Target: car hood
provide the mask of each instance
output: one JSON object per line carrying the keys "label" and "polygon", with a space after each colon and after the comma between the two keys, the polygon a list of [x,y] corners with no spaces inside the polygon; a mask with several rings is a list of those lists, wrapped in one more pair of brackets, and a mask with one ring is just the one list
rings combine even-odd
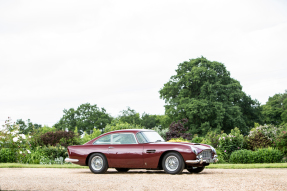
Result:
{"label": "car hood", "polygon": [[212,150],[212,147],[210,145],[204,144],[195,143],[179,142],[157,142],[153,143],[149,143],[152,144],[157,144],[172,145],[170,146],[175,145],[187,145],[191,147],[191,148],[196,150],[198,154],[199,153],[200,153],[204,150],[208,149]]}

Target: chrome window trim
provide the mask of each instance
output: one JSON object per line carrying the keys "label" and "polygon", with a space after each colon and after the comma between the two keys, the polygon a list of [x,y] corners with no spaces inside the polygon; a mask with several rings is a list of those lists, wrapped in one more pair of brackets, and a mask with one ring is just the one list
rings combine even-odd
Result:
{"label": "chrome window trim", "polygon": [[[93,142],[93,145],[127,145],[127,144],[129,145],[138,144],[138,141],[134,134],[135,133],[129,133],[123,132],[125,133],[115,133],[106,135],[98,139]],[[117,144],[113,143],[113,135],[117,135],[120,134],[129,134],[133,135],[135,142],[136,143],[129,143],[121,144]],[[109,136],[111,136],[111,140],[110,143],[99,144],[95,144],[95,142],[104,137],[111,135]]]}
{"label": "chrome window trim", "polygon": [[143,138],[144,138],[146,142],[142,143],[140,143],[138,139],[137,140],[137,135],[136,138],[138,143],[140,144],[148,143],[148,142],[145,136],[143,136],[145,135],[141,133],[143,132],[137,132],[136,135],[139,134],[141,134]]}

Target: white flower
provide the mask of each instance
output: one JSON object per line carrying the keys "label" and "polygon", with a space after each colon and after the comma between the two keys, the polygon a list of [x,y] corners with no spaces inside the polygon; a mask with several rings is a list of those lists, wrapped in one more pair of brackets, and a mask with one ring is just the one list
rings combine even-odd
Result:
{"label": "white flower", "polygon": [[20,154],[22,154],[22,151],[20,151]]}
{"label": "white flower", "polygon": [[31,136],[28,137],[31,138]]}
{"label": "white flower", "polygon": [[27,151],[29,155],[31,153],[28,149]]}
{"label": "white flower", "polygon": [[19,134],[19,136],[20,136],[24,139],[26,139],[26,136],[23,134]]}
{"label": "white flower", "polygon": [[15,142],[19,141],[18,140],[18,137],[14,137],[13,140]]}
{"label": "white flower", "polygon": [[232,141],[232,139],[229,140]]}

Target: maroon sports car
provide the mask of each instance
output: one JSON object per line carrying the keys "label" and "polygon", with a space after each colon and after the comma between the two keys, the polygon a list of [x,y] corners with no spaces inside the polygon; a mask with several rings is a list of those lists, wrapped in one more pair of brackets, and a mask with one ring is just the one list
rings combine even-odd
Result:
{"label": "maroon sports car", "polygon": [[208,164],[218,161],[215,149],[211,146],[205,144],[176,142],[165,142],[163,138],[156,132],[152,130],[136,129],[131,129],[129,130],[122,130],[114,131],[103,134],[96,138],[88,142],[83,145],[69,146],[68,151],[69,158],[66,158],[65,161],[84,166],[88,166],[93,173],[105,173],[108,168],[115,168],[119,172],[126,172],[130,169],[147,169],[151,170],[162,169],[167,173],[172,174],[179,174],[186,168],[189,172],[200,173]]}

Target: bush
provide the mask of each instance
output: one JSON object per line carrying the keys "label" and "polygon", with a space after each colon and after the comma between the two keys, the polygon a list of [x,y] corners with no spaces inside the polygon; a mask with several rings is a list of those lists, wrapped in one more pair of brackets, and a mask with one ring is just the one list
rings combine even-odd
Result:
{"label": "bush", "polygon": [[266,136],[260,131],[258,131],[254,132],[251,136],[249,135],[246,139],[247,148],[253,150],[253,151],[259,148],[266,148],[271,146],[272,144],[272,143],[271,139]]}
{"label": "bush", "polygon": [[[30,154],[25,154],[20,162],[22,163],[35,164],[50,164],[48,163],[54,164],[55,159],[60,158],[64,158],[68,157],[67,150],[66,148],[59,145],[55,146],[51,146],[47,147],[46,146],[42,147],[37,147],[33,150],[32,150]],[[48,161],[50,162],[47,162]]]}
{"label": "bush", "polygon": [[16,162],[16,153],[12,151],[14,150],[7,148],[1,148],[0,151],[0,163],[11,163]]}
{"label": "bush", "polygon": [[59,130],[61,131],[52,132],[48,132],[39,136],[37,141],[39,145],[44,146],[49,146],[47,145],[55,146],[58,144],[62,145],[62,146],[66,147],[70,145],[77,145],[79,144],[78,140],[79,140],[74,132],[70,131],[69,132],[63,131]]}
{"label": "bush", "polygon": [[191,142],[189,140],[185,139],[184,140],[181,136],[180,138],[173,138],[166,142]]}
{"label": "bush", "polygon": [[178,138],[182,137],[184,139],[191,140],[191,134],[189,133],[185,133],[188,131],[188,127],[184,127],[184,123],[185,125],[188,121],[188,119],[184,119],[180,120],[176,122],[172,122],[169,128],[169,130],[166,134],[166,139],[169,140],[173,138]]}
{"label": "bush", "polygon": [[276,149],[269,147],[270,148],[266,148],[255,150],[257,151],[246,150],[242,150],[236,151],[231,154],[230,159],[229,161],[232,163],[277,163],[282,161],[283,157],[283,153],[280,151]]}
{"label": "bush", "polygon": [[222,158],[223,157],[225,161],[229,161],[229,158],[232,152],[242,149],[244,139],[243,136],[238,128],[233,128],[235,129],[232,129],[230,134],[228,135],[224,133],[222,134],[221,135],[218,140],[219,140],[219,144],[217,148],[222,154]]}
{"label": "bush", "polygon": [[285,131],[283,131],[281,135],[279,135],[277,139],[276,138],[274,145],[275,143],[276,148],[277,148],[282,151],[286,156],[287,154],[287,132]]}

